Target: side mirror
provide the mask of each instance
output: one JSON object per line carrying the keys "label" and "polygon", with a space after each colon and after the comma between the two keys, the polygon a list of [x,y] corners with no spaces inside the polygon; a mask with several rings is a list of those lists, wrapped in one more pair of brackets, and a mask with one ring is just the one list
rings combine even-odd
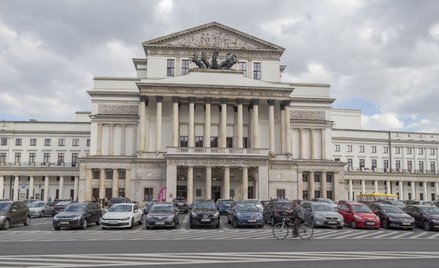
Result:
{"label": "side mirror", "polygon": [[134,213],[137,213],[138,211],[138,209],[134,210]]}

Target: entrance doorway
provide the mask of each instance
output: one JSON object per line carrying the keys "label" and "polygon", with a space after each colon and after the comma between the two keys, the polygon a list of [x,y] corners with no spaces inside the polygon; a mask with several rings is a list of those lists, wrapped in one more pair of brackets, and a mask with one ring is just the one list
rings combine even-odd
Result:
{"label": "entrance doorway", "polygon": [[185,185],[177,185],[177,197],[182,197],[187,198],[187,186]]}
{"label": "entrance doorway", "polygon": [[214,201],[216,201],[221,198],[221,186],[212,186],[211,189],[211,196]]}
{"label": "entrance doorway", "polygon": [[254,186],[248,186],[248,199],[252,199],[256,198],[254,196]]}

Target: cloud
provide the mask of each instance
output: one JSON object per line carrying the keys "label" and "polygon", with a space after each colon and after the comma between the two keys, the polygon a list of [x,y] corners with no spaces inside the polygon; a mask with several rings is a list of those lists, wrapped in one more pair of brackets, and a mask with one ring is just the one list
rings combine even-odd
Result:
{"label": "cloud", "polygon": [[404,123],[400,120],[396,114],[388,113],[384,114],[375,114],[370,116],[364,115],[362,115],[362,128],[366,129],[377,130],[400,130],[404,128]]}

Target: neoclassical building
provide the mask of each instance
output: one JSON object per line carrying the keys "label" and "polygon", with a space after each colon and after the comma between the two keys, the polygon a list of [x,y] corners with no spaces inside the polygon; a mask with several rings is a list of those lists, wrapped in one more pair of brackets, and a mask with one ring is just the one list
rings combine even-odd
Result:
{"label": "neoclassical building", "polygon": [[[138,201],[156,199],[160,192],[169,201],[178,196],[185,196],[189,202],[203,198],[266,199],[280,197],[292,199],[309,199],[315,197],[324,197],[336,200],[354,199],[356,194],[376,191],[397,193],[401,199],[436,199],[439,179],[437,170],[439,141],[439,134],[361,130],[361,112],[356,110],[341,110],[330,107],[335,100],[331,98],[329,84],[281,82],[282,73],[286,67],[280,63],[284,48],[216,22],[206,24],[144,42],[145,57],[132,59],[137,74],[133,77],[94,77],[94,88],[88,91],[92,102],[91,113],[80,113],[78,122],[53,123],[56,130],[44,132],[44,122],[4,122],[5,127],[0,128],[0,197],[15,199],[38,195],[43,199],[69,196],[73,199],[87,200],[126,196]],[[61,140],[80,139],[77,158],[65,160],[73,152],[57,146],[47,146],[32,151],[30,140],[37,136],[43,139]],[[239,61],[229,69],[201,68],[190,59],[204,59],[206,65],[222,61],[233,53]],[[56,158],[53,164],[74,162],[76,165],[39,165],[53,161],[42,161],[47,153]],[[37,155],[36,166],[19,164],[23,162],[31,163],[30,153]],[[35,183],[41,182],[45,191],[35,190]],[[16,159],[17,151],[30,160]],[[17,148],[16,139],[22,139],[24,146]],[[14,131],[8,125],[21,126]],[[61,162],[59,153],[64,153],[65,158]],[[417,153],[408,155],[408,148]],[[421,147],[425,154],[417,152]]]}

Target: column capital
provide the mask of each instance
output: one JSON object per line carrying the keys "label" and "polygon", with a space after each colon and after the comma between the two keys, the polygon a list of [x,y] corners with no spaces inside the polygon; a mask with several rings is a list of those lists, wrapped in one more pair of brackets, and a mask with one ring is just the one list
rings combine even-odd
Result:
{"label": "column capital", "polygon": [[148,104],[148,97],[146,96],[140,96],[140,101],[144,103],[146,107]]}
{"label": "column capital", "polygon": [[283,103],[285,107],[288,106],[290,106],[290,102],[292,101],[288,100],[284,100]]}
{"label": "column capital", "polygon": [[172,96],[172,99],[173,103],[178,103],[180,101],[180,97],[176,96]]}
{"label": "column capital", "polygon": [[190,103],[194,103],[195,101],[195,97],[193,96],[192,96],[188,97],[189,104]]}
{"label": "column capital", "polygon": [[234,113],[237,113],[238,111],[238,107],[236,106],[233,107]]}
{"label": "column capital", "polygon": [[223,104],[227,104],[227,99],[225,98],[220,98],[220,103]]}
{"label": "column capital", "polygon": [[236,102],[238,105],[242,105],[244,101],[244,99],[242,98],[238,98],[237,97]]}
{"label": "column capital", "polygon": [[272,99],[268,99],[270,100],[267,100],[268,105],[270,106],[274,106],[275,102],[276,101]]}
{"label": "column capital", "polygon": [[251,102],[252,105],[259,105],[259,99],[252,99]]}
{"label": "column capital", "polygon": [[280,108],[282,111],[285,110],[285,105],[283,101],[280,103]]}
{"label": "column capital", "polygon": [[162,102],[163,100],[163,96],[156,96],[156,101],[158,102]]}
{"label": "column capital", "polygon": [[204,97],[205,104],[210,104],[211,102],[211,98],[209,97]]}

